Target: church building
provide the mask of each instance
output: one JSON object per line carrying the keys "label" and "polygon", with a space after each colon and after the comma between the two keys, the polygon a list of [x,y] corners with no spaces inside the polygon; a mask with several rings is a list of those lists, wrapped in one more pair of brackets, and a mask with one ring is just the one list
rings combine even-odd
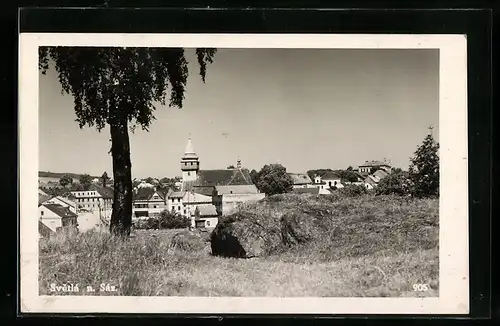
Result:
{"label": "church building", "polygon": [[[191,219],[192,226],[195,227],[195,212],[214,211],[220,216],[230,214],[237,208],[240,203],[257,200],[264,198],[265,194],[259,192],[255,185],[252,183],[249,170],[242,167],[240,159],[237,162],[237,167],[230,169],[200,170],[200,160],[193,147],[191,139],[188,140],[184,154],[181,159],[182,183],[180,191],[169,195],[169,208],[177,211],[182,215]],[[203,218],[203,214],[198,214],[196,224],[204,224],[199,220]],[[209,227],[215,227],[212,219]],[[209,217],[213,219],[213,215]]]}

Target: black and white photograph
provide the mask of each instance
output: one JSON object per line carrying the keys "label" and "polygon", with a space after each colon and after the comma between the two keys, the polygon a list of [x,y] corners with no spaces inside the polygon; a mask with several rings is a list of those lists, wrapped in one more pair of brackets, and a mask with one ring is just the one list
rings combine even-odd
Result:
{"label": "black and white photograph", "polygon": [[87,312],[225,312],[364,312],[466,312],[468,303],[467,254],[467,151],[465,39],[461,36],[375,35],[324,35],[313,37],[266,35],[140,35],[28,34],[21,37],[20,96],[22,175],[25,195],[21,210],[21,244],[22,302],[28,311]]}

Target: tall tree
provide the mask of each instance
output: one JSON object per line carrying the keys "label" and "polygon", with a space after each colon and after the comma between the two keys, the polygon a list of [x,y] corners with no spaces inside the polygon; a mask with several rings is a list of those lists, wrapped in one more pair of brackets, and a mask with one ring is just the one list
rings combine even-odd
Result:
{"label": "tall tree", "polygon": [[293,180],[287,172],[285,167],[279,164],[272,164],[268,165],[265,165],[258,173],[256,177],[256,185],[259,190],[267,195],[279,194],[291,191],[293,188]]}
{"label": "tall tree", "polygon": [[[132,190],[129,128],[133,132],[138,125],[146,131],[154,119],[155,103],[182,108],[188,72],[188,65],[183,48],[136,48],[114,47],[39,47],[39,67],[44,75],[49,66],[51,59],[54,63],[63,92],[74,96],[74,108],[80,128],[85,126],[96,127],[99,132],[108,124],[111,136],[111,151],[113,165],[114,197],[110,226],[111,233],[119,236],[129,235],[132,222]],[[207,65],[212,62],[216,49],[196,49],[197,60],[200,67],[199,73],[204,83]]]}
{"label": "tall tree", "polygon": [[79,182],[82,187],[82,190],[89,190],[91,186],[93,181],[91,176],[87,174],[83,174],[85,175],[80,176]]}
{"label": "tall tree", "polygon": [[73,182],[73,180],[71,176],[66,174],[67,175],[64,175],[60,178],[59,183],[62,185],[60,186],[66,187],[67,185],[71,185]]}
{"label": "tall tree", "polygon": [[101,178],[102,182],[102,185],[104,188],[107,187],[107,183],[109,179],[109,178],[106,171],[102,174]]}
{"label": "tall tree", "polygon": [[418,197],[434,197],[439,195],[439,155],[438,157],[439,144],[434,139],[431,132],[431,134],[427,135],[421,145],[416,150],[413,158],[411,158],[411,163],[409,167],[409,178],[411,182],[411,191],[413,196]]}

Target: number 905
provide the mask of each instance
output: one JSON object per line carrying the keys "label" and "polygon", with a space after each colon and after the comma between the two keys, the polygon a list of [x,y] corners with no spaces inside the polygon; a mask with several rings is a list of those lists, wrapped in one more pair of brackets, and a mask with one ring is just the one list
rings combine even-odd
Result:
{"label": "number 905", "polygon": [[424,292],[428,290],[428,285],[426,284],[414,284],[413,286],[413,290],[416,291],[420,292]]}

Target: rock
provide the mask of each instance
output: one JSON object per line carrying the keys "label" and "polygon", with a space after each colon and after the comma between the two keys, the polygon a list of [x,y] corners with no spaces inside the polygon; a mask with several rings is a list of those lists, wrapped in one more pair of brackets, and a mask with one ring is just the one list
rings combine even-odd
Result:
{"label": "rock", "polygon": [[237,214],[221,220],[211,234],[211,244],[212,254],[218,256],[240,258],[249,258],[262,256],[273,251],[277,247],[281,245],[281,239],[279,227],[279,222],[271,218],[259,218],[259,216],[254,214],[247,214],[241,215]]}
{"label": "rock", "polygon": [[325,228],[321,216],[317,216],[294,212],[289,212],[291,213],[284,214],[281,219],[281,236],[284,244],[290,246],[306,243],[316,240],[324,233]]}
{"label": "rock", "polygon": [[177,233],[173,236],[170,242],[170,247],[173,249],[178,249],[188,251],[197,251],[202,249],[207,246],[207,239],[200,232],[194,231],[185,230]]}

